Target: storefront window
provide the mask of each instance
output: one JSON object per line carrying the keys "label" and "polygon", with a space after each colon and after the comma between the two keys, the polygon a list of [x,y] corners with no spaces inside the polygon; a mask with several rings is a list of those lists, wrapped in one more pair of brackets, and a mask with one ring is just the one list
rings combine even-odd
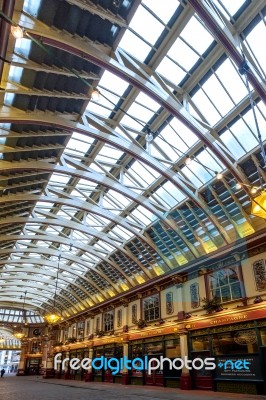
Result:
{"label": "storefront window", "polygon": [[149,343],[145,344],[145,354],[147,355],[151,355],[162,354],[163,352],[163,346],[162,342],[152,342],[154,343]]}
{"label": "storefront window", "polygon": [[144,299],[143,300],[143,306],[144,320],[148,322],[148,321],[152,321],[158,319],[160,314],[159,301],[159,295],[157,294]]}
{"label": "storefront window", "polygon": [[123,346],[119,346],[115,347],[115,357],[119,359],[123,357]]}
{"label": "storefront window", "polygon": [[215,355],[241,354],[247,354],[254,353],[258,352],[258,348],[257,339],[256,333],[254,329],[247,330],[243,330],[230,332],[226,332],[219,334],[213,334],[213,350]]}
{"label": "storefront window", "polygon": [[[97,348],[98,347],[94,348],[93,353],[93,358],[99,358],[104,355],[104,351],[103,347],[99,347]],[[97,369],[94,369],[94,375],[102,375],[102,368],[101,370]],[[100,359],[99,361],[95,361],[96,366],[100,365],[100,361],[101,363]]]}
{"label": "storefront window", "polygon": [[[143,355],[143,350],[142,343],[138,343],[131,346],[131,359],[140,358],[142,359]],[[131,376],[136,377],[142,377],[143,373],[143,371],[141,371],[133,367],[131,371]],[[136,362],[135,365],[135,367],[137,367],[141,366],[141,363]]]}
{"label": "storefront window", "polygon": [[166,340],[165,343],[165,355],[166,357],[171,359],[174,358],[178,358],[181,356],[180,349],[180,343],[179,339],[173,339],[169,340]]}
{"label": "storefront window", "polygon": [[209,337],[207,336],[199,336],[197,337],[193,337],[192,340],[192,350],[195,351],[200,351],[209,350],[210,348],[209,341]]}
{"label": "storefront window", "polygon": [[208,286],[211,294],[211,298],[215,298],[219,299],[221,303],[237,299],[242,297],[240,276],[239,267],[235,266],[230,267],[215,271],[207,275],[208,282]]}

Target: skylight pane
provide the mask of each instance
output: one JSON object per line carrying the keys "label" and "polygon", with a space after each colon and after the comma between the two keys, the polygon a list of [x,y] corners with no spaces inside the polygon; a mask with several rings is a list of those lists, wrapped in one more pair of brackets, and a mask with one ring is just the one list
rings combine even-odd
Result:
{"label": "skylight pane", "polygon": [[194,102],[205,118],[209,124],[213,125],[219,121],[221,117],[218,112],[215,108],[202,89],[201,89],[196,92],[192,98]]}
{"label": "skylight pane", "polygon": [[173,84],[178,85],[185,76],[186,76],[186,72],[183,70],[176,64],[167,57],[165,57],[161,62],[158,67],[157,66],[156,72],[160,74],[168,80],[172,82]]}
{"label": "skylight pane", "polygon": [[[198,175],[195,176],[195,172],[197,167],[196,168],[196,163],[192,161],[192,162],[189,169],[187,166],[186,166],[182,168],[182,172],[188,179],[189,180],[198,188],[202,186],[202,180],[201,182],[198,178]],[[195,169],[194,167],[195,165]]]}
{"label": "skylight pane", "polygon": [[258,145],[258,140],[256,140],[254,136],[249,129],[242,119],[239,119],[231,128],[231,130],[241,143],[247,152],[254,148],[254,147]]}
{"label": "skylight pane", "polygon": [[[231,16],[232,16],[238,11],[240,7],[244,4],[245,0],[220,0],[220,1],[227,10]],[[219,6],[219,0],[214,0],[218,7]]]}
{"label": "skylight pane", "polygon": [[181,65],[185,70],[189,71],[197,61],[199,57],[192,49],[179,38],[178,38],[169,51],[167,55],[173,59]]}
{"label": "skylight pane", "polygon": [[176,202],[181,202],[185,197],[183,193],[175,186],[170,182],[168,180],[163,186],[165,189],[166,190],[178,201]]}
{"label": "skylight pane", "polygon": [[102,76],[99,85],[100,87],[104,87],[115,93],[119,96],[120,96],[124,93],[128,86],[128,83],[123,80],[117,76],[108,71],[105,71]]}
{"label": "skylight pane", "polygon": [[165,26],[162,24],[150,13],[141,5],[140,5],[137,10],[130,24],[130,28],[134,31],[138,33],[142,38],[150,44],[154,45],[161,33]]}
{"label": "skylight pane", "polygon": [[166,0],[162,1],[146,0],[142,0],[142,4],[146,5],[146,6],[152,11],[166,24],[169,20],[176,9],[179,5],[179,1],[177,0]]}
{"label": "skylight pane", "polygon": [[151,49],[151,47],[141,39],[138,37],[132,32],[128,30],[127,30],[124,35],[120,43],[119,42],[119,47],[120,47],[130,54],[138,59],[138,60],[143,61],[145,60]]}
{"label": "skylight pane", "polygon": [[163,200],[165,204],[169,207],[174,207],[176,205],[177,201],[171,196],[169,192],[166,191],[164,187],[160,187],[155,193],[155,196],[156,194],[162,203]]}
{"label": "skylight pane", "polygon": [[140,105],[135,102],[134,102],[128,110],[128,114],[134,117],[135,118],[140,120],[144,122],[148,122],[150,120],[154,113],[150,110],[147,109],[147,108]]}
{"label": "skylight pane", "polygon": [[216,71],[217,76],[218,76],[229,93],[233,100],[236,104],[242,100],[247,94],[247,90],[244,83],[240,77],[240,75],[238,74],[233,66],[232,62],[228,59],[227,60],[222,63],[222,64]]}
{"label": "skylight pane", "polygon": [[210,45],[214,40],[212,36],[194,16],[193,16],[181,33],[181,37],[195,49],[195,51],[199,53],[199,54],[203,54],[205,51]]}
{"label": "skylight pane", "polygon": [[262,51],[262,43],[266,43],[266,30],[265,23],[261,20],[249,34],[246,39],[251,49],[258,61],[260,65],[260,66],[266,75],[266,55],[265,51]]}
{"label": "skylight pane", "polygon": [[154,100],[150,97],[144,93],[142,92],[140,92],[136,98],[136,100],[135,101],[139,103],[148,108],[154,112],[160,107],[159,103]]}
{"label": "skylight pane", "polygon": [[203,86],[205,93],[208,93],[208,96],[212,102],[223,116],[229,112],[229,110],[233,108],[234,104],[229,97],[218,80],[215,76],[216,75],[212,75]]}

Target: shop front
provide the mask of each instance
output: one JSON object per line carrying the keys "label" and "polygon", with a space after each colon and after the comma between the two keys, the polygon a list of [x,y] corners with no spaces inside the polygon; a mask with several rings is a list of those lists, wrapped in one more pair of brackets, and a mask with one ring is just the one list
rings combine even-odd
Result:
{"label": "shop front", "polygon": [[89,358],[89,352],[88,348],[82,348],[80,349],[73,349],[70,351],[63,351],[61,352],[61,356],[57,359],[62,362],[58,362],[58,368],[56,372],[56,376],[58,379],[63,378],[63,379],[80,380],[84,380],[86,376],[87,372],[87,371],[82,368],[76,369],[72,369],[71,366],[71,362],[70,364],[71,359],[77,359],[81,360],[84,358]]}
{"label": "shop front", "polygon": [[28,375],[38,375],[41,373],[41,369],[42,359],[38,357],[34,358],[31,357],[26,359],[26,365],[25,374]]}
{"label": "shop front", "polygon": [[[191,359],[211,357],[215,359],[216,368],[212,371],[203,369],[192,371],[192,382],[193,388],[198,389],[256,394],[264,394],[266,385],[265,378],[266,344],[266,319],[251,319],[252,314],[246,313],[238,314],[227,317],[216,317],[208,321],[209,326],[201,329],[191,329],[204,324],[204,321],[190,325],[187,325],[189,329],[189,355]],[[238,321],[242,314],[244,322],[229,324],[230,321]]]}
{"label": "shop front", "polygon": [[[101,358],[104,357],[106,360],[105,364],[107,365],[109,360],[112,358],[120,359],[123,358],[123,345],[115,343],[111,343],[101,346],[97,346],[93,348],[93,359],[99,358],[100,359],[95,361],[96,366],[101,366],[102,364]],[[107,366],[106,369],[104,364],[100,369],[93,368],[93,381],[98,382],[122,383],[122,370],[114,374],[112,370]]]}
{"label": "shop front", "polygon": [[[129,358],[132,360],[137,359],[142,360],[145,366],[144,360],[156,359],[160,360],[161,357],[168,358],[171,360],[180,357],[180,345],[179,338],[176,334],[170,335],[152,337],[131,341],[129,344]],[[179,387],[179,383],[181,372],[180,370],[171,370],[169,367],[169,363],[165,362],[163,365],[163,369],[155,369],[150,372],[150,374],[146,368],[141,372],[139,369],[138,363],[134,363],[133,369],[129,371],[130,383],[133,385],[147,385],[158,386]],[[155,360],[153,364],[157,364]],[[139,364],[141,364],[140,360]]]}

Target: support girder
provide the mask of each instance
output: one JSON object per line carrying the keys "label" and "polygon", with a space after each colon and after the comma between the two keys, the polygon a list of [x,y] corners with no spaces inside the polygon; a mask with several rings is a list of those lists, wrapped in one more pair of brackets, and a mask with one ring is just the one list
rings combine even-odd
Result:
{"label": "support girder", "polygon": [[[67,246],[73,245],[73,247],[77,248],[83,252],[88,253],[97,257],[116,270],[123,275],[125,279],[131,287],[134,286],[131,278],[127,276],[123,270],[112,260],[108,258],[105,259],[103,255],[95,250],[92,246],[87,245],[83,245],[80,241],[76,241],[72,242],[70,238],[66,238],[61,236],[57,236],[45,233],[45,235],[25,235],[27,234],[21,235],[0,235],[0,243],[7,241],[13,242],[17,242],[25,240],[30,241],[36,240],[37,241],[46,241],[52,243],[54,242],[60,244],[69,245]],[[93,269],[96,273],[101,275],[102,277],[106,279],[106,275],[102,272]],[[10,249],[3,249],[3,253],[8,251]]]}
{"label": "support girder", "polygon": [[[19,122],[25,124],[38,124],[48,126],[55,126],[58,128],[66,129],[68,128],[81,134],[89,136],[109,144],[116,148],[128,153],[135,158],[154,169],[171,182],[188,197],[191,199],[196,206],[204,210],[207,215],[212,221],[224,238],[226,242],[230,243],[230,239],[227,234],[227,233],[218,222],[210,210],[203,207],[201,201],[195,193],[190,188],[185,186],[187,184],[186,180],[177,175],[174,171],[172,171],[146,152],[146,151],[122,138],[96,130],[90,127],[68,121],[58,117],[54,118],[52,116],[48,118],[44,116],[30,115],[22,112],[18,117],[14,112],[9,115],[3,113],[0,117],[0,122],[16,123]],[[193,249],[190,250],[197,256],[197,255]],[[4,167],[4,161],[0,164]]]}
{"label": "support girder", "polygon": [[[16,272],[16,276],[18,279],[12,281],[12,284],[4,282],[5,283],[1,282],[1,286],[6,287],[9,291],[10,286],[12,287],[14,286],[17,290],[19,287],[26,288],[32,288],[32,283],[30,282],[25,282],[27,281],[25,280],[29,278],[26,274],[20,274],[17,270]],[[34,288],[38,289],[38,293],[37,294],[38,296],[42,296],[47,298],[47,300],[53,300],[54,290],[55,289],[47,287],[44,285],[38,284],[39,278],[34,278],[36,277],[30,275],[30,280],[34,282]],[[75,304],[71,302],[71,300],[66,297],[59,291],[58,292],[56,298],[57,303],[63,308],[65,308],[64,304],[61,302],[60,297],[66,301],[72,304],[72,308],[73,307],[78,311],[79,311]],[[79,304],[82,304],[83,308],[88,306],[88,304],[84,304],[84,300],[80,299],[78,295],[74,292],[73,292],[68,289],[68,291],[71,295],[71,296],[75,297]],[[47,296],[47,293],[44,292],[46,291],[51,293],[51,297]],[[93,296],[91,296],[92,300]],[[51,284],[50,281],[49,284]]]}
{"label": "support girder", "polygon": [[[123,218],[118,215],[114,214],[107,210],[96,205],[91,204],[85,201],[73,198],[71,199],[40,195],[32,195],[27,193],[20,195],[14,195],[2,196],[0,199],[0,203],[12,203],[18,201],[40,202],[55,203],[71,207],[91,213],[95,213],[95,214],[114,222],[120,225],[127,230],[137,236],[140,240],[144,242],[155,250],[154,245],[147,237],[140,233],[134,228],[130,222],[128,223],[125,218]],[[49,216],[52,217],[52,212]],[[54,218],[57,216],[53,214]]]}
{"label": "support girder", "polygon": [[68,221],[60,218],[54,219],[50,219],[44,218],[42,219],[38,218],[16,217],[7,217],[7,218],[0,220],[0,226],[5,225],[30,224],[34,224],[52,225],[64,227],[75,230],[79,231],[90,236],[95,237],[102,240],[111,246],[122,252],[125,256],[134,262],[142,271],[147,278],[152,278],[150,271],[144,269],[144,268],[138,259],[132,254],[119,245],[114,239],[109,238],[103,233],[92,228],[86,227],[83,225],[76,223],[72,221]]}
{"label": "support girder", "polygon": [[[37,247],[39,248],[26,248],[0,249],[0,255],[3,254],[11,255],[12,254],[21,253],[25,254],[30,253],[40,254],[40,250],[42,255],[53,256],[57,257],[62,254],[63,258],[80,265],[88,269],[91,269],[91,266],[88,265],[87,262],[74,255],[70,254],[67,252],[60,253],[60,249],[56,250],[49,248]],[[115,286],[109,278],[100,271],[93,269],[93,273],[100,276],[104,280],[117,292],[117,290]],[[71,266],[68,267],[65,263],[64,266],[64,270],[74,275],[78,278],[80,278],[79,273],[76,273],[74,268],[73,270]],[[84,276],[81,278],[89,284],[91,284],[90,280]],[[7,262],[7,264],[15,262],[14,258],[9,260],[2,260]],[[100,291],[101,290],[95,282],[93,287]]]}
{"label": "support girder", "polygon": [[[46,28],[42,33],[35,29],[34,22],[32,22],[32,29],[27,29],[29,39],[32,36],[44,44],[60,49],[87,60],[92,63],[113,73],[139,89],[152,98],[169,111],[174,116],[187,126],[204,144],[210,148],[217,157],[231,172],[237,180],[240,180],[237,169],[225,153],[221,151],[222,144],[217,142],[211,134],[198,123],[178,101],[174,96],[170,97],[168,93],[163,89],[155,79],[150,78],[148,81],[138,74],[127,67],[123,64],[118,62],[117,59],[112,58],[99,49],[88,43],[85,48],[82,40],[78,38],[70,38],[67,34],[66,37]],[[143,71],[145,71],[145,66],[143,63]],[[233,154],[230,158],[234,159]]]}
{"label": "support girder", "polygon": [[[14,259],[10,259],[9,264],[16,265],[22,264],[23,265],[23,269],[18,269],[17,272],[29,272],[29,274],[34,273],[40,273],[45,277],[46,275],[43,274],[44,271],[40,269],[36,271],[36,269],[28,267],[23,264],[27,264],[40,265],[47,267],[55,268],[54,262],[40,258],[34,258]],[[85,295],[89,297],[92,296],[84,288],[80,288],[76,283],[61,274],[59,275],[59,279],[66,282],[68,285],[72,285],[84,292]],[[102,291],[95,282],[90,281],[88,278],[83,279],[94,289],[99,292],[105,297],[106,297]],[[46,282],[54,286],[56,279],[56,272],[49,270],[49,275],[47,274],[47,278],[53,276],[55,280]],[[78,278],[80,278],[77,272],[76,274],[74,269],[72,270],[64,265],[64,271],[68,272]],[[12,273],[15,271],[15,268],[9,269],[7,268],[2,270],[0,273],[2,272],[9,273],[12,277]],[[6,265],[6,260],[0,260],[0,265]],[[1,278],[4,280],[8,280],[8,276]],[[69,291],[69,288],[64,288],[64,290]]]}
{"label": "support girder", "polygon": [[247,76],[251,84],[255,89],[265,104],[266,104],[266,86],[264,81],[259,75],[253,65],[244,58],[239,47],[239,45],[226,25],[221,23],[221,18],[219,18],[212,8],[211,9],[205,0],[188,0],[188,2],[195,10],[199,16],[203,21],[217,40],[224,48],[229,55],[239,68],[241,68],[246,60],[248,63],[249,70],[247,72]]}

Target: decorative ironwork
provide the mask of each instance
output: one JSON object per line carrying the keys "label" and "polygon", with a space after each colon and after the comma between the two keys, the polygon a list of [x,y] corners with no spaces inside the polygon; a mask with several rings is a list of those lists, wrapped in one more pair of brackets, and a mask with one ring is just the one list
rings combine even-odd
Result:
{"label": "decorative ironwork", "polygon": [[256,288],[258,291],[266,289],[266,271],[265,262],[264,258],[253,263],[253,269],[256,286]]}
{"label": "decorative ironwork", "polygon": [[166,293],[166,313],[167,315],[171,315],[174,311],[173,300],[173,292],[170,292]]}
{"label": "decorative ironwork", "polygon": [[120,308],[117,312],[117,327],[121,327],[122,325],[122,311]]}
{"label": "decorative ironwork", "polygon": [[199,307],[200,303],[199,292],[199,285],[198,283],[194,283],[190,285],[190,292],[191,304],[191,308],[195,308]]}
{"label": "decorative ironwork", "polygon": [[131,318],[132,318],[131,320],[133,324],[136,324],[137,322],[137,306],[135,303],[133,306],[132,304],[131,313]]}
{"label": "decorative ironwork", "polygon": [[237,331],[234,335],[234,340],[237,344],[242,345],[253,344],[257,342],[257,338],[255,330],[246,330],[242,331]]}

